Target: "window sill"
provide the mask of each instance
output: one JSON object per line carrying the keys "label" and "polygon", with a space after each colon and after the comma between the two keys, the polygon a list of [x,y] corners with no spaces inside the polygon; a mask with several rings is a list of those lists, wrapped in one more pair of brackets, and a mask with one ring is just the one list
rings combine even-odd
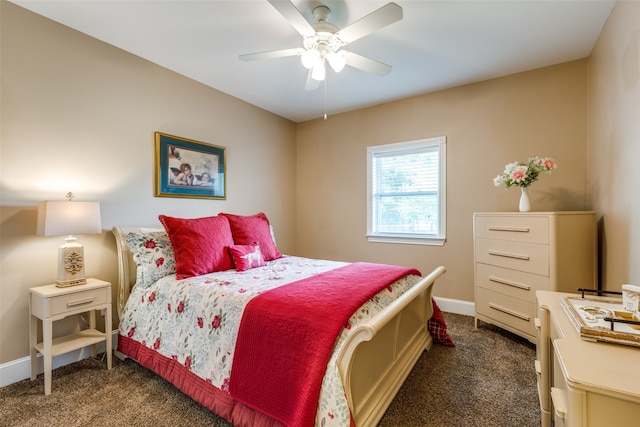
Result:
{"label": "window sill", "polygon": [[443,246],[447,238],[443,238],[420,236],[394,235],[390,234],[388,235],[367,235],[367,241],[375,243],[384,243],[407,244],[420,245]]}

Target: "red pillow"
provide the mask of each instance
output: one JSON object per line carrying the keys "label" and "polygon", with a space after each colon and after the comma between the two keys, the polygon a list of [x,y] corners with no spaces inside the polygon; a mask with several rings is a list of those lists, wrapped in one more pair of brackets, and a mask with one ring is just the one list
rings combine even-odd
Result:
{"label": "red pillow", "polygon": [[235,245],[248,245],[258,242],[265,261],[273,260],[282,257],[272,237],[269,222],[265,214],[261,212],[255,215],[249,216],[244,216],[222,213],[218,215],[224,216],[228,219],[231,229]]}
{"label": "red pillow", "polygon": [[230,270],[233,266],[227,247],[234,244],[228,219],[223,216],[218,216],[190,219],[177,218],[160,215],[159,220],[164,225],[174,250],[176,265],[176,278],[181,279],[217,271]]}
{"label": "red pillow", "polygon": [[229,250],[237,271],[245,271],[253,268],[265,266],[265,261],[262,255],[259,244],[255,243],[250,245],[237,245],[229,246]]}

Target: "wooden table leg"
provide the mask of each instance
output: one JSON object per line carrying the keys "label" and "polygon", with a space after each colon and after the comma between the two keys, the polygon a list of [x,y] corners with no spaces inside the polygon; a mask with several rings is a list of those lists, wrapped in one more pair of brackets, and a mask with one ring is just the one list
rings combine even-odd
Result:
{"label": "wooden table leg", "polygon": [[105,320],[105,329],[106,339],[105,350],[107,354],[107,368],[108,370],[112,369],[112,319],[111,306],[104,311],[106,311]]}
{"label": "wooden table leg", "polygon": [[37,338],[38,320],[35,316],[31,315],[30,316],[29,342],[30,348],[30,379],[34,381],[37,377],[37,355],[38,353],[35,347],[37,342]]}
{"label": "wooden table leg", "polygon": [[44,367],[45,389],[45,395],[51,394],[52,372],[52,322],[49,318],[45,320],[43,320],[43,351]]}
{"label": "wooden table leg", "polygon": [[[96,321],[95,310],[91,310],[89,314],[89,327],[94,330],[96,329]],[[92,358],[96,359],[97,355],[97,346],[98,345],[95,344],[91,345]]]}

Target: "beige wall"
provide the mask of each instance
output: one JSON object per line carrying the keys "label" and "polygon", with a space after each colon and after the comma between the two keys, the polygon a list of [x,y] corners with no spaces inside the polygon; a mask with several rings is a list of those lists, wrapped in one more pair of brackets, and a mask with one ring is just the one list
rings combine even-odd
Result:
{"label": "beige wall", "polygon": [[589,100],[589,142],[588,155],[589,185],[588,190],[593,208],[601,214],[601,274],[605,288],[619,291],[623,283],[640,284],[640,180],[638,163],[640,159],[640,1],[618,1],[590,57],[588,86]]}
{"label": "beige wall", "polygon": [[[117,275],[114,238],[109,230],[115,225],[156,224],[158,214],[191,217],[214,215],[221,211],[250,214],[263,210],[275,225],[280,249],[290,254],[295,249],[295,182],[295,124],[27,11],[3,0],[1,4],[2,69],[1,165],[0,256],[0,364],[28,355],[28,288],[52,282],[56,275],[57,249],[63,242],[61,238],[36,236],[36,205],[39,200],[63,200],[66,191],[73,191],[79,200],[101,201],[103,234],[99,236],[81,236],[85,249],[87,275],[115,282]],[[153,137],[155,130],[227,147],[227,201],[153,197],[154,150]],[[75,326],[60,324],[54,332]]]}
{"label": "beige wall", "polygon": [[[504,164],[537,155],[554,157],[560,167],[550,175],[545,175],[529,189],[533,210],[583,210],[587,208],[586,183],[586,60],[582,60],[442,91],[330,117],[298,125],[298,253],[304,256],[355,261],[361,260],[415,266],[427,273],[439,264],[447,267],[447,273],[436,285],[434,293],[438,296],[473,302],[473,263],[472,214],[476,211],[514,211],[518,209],[519,188],[506,189],[493,186],[493,178],[504,170]],[[366,241],[366,147],[436,136],[447,136],[447,240],[444,247],[371,243]]]}

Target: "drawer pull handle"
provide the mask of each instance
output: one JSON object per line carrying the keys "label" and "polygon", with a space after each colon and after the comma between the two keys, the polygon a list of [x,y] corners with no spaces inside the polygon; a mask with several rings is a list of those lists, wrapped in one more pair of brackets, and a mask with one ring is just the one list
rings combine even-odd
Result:
{"label": "drawer pull handle", "polygon": [[527,261],[530,260],[530,257],[526,255],[521,255],[502,252],[494,251],[489,251],[489,255],[504,257],[509,258],[518,259]]}
{"label": "drawer pull handle", "polygon": [[87,299],[78,301],[67,302],[67,307],[72,307],[87,304],[92,302],[96,299],[94,298],[95,297]]}
{"label": "drawer pull handle", "polygon": [[502,312],[509,315],[519,318],[528,322],[530,319],[530,317],[516,312],[511,310],[492,303],[489,303],[489,307]]}
{"label": "drawer pull handle", "polygon": [[560,389],[553,387],[551,389],[551,396],[555,411],[556,415],[560,418],[564,420],[566,416],[567,412],[567,404],[564,395]]}
{"label": "drawer pull handle", "polygon": [[489,226],[488,229],[490,231],[498,231],[513,232],[517,232],[526,233],[530,232],[530,229],[528,228],[505,227],[495,226]]}
{"label": "drawer pull handle", "polygon": [[489,276],[489,280],[493,282],[505,285],[510,286],[529,291],[531,289],[530,286],[514,282],[509,281],[504,279],[497,278],[492,276]]}

